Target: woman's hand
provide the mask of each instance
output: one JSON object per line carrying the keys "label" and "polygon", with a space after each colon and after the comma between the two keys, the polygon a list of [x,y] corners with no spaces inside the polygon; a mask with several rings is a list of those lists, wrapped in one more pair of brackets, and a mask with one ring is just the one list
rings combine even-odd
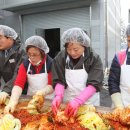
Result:
{"label": "woman's hand", "polygon": [[4,104],[6,100],[6,98],[10,95],[8,93],[4,92],[0,92],[0,104]]}
{"label": "woman's hand", "polygon": [[16,101],[10,101],[8,105],[5,107],[4,112],[6,114],[11,112],[12,114],[14,112],[16,107],[17,103]]}
{"label": "woman's hand", "polygon": [[55,115],[56,115],[59,108],[62,100],[62,96],[56,96],[53,101],[52,104],[52,110]]}
{"label": "woman's hand", "polygon": [[69,102],[65,110],[65,114],[70,117],[73,116],[75,116],[77,112],[80,105],[80,103],[75,99],[73,99],[73,100]]}

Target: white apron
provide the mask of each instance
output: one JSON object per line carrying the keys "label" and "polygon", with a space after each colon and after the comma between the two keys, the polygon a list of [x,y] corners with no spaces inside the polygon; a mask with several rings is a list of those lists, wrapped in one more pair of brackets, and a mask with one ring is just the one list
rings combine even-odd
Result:
{"label": "white apron", "polygon": [[[28,74],[29,70],[30,72],[31,62],[29,65],[27,71],[27,76],[28,84],[28,88],[27,95],[33,96],[31,95],[33,95],[39,90],[43,90],[45,86],[46,87],[48,84],[48,75],[46,67],[46,60],[45,62],[45,73],[33,74]],[[52,99],[53,95],[51,94],[45,97],[47,99]]]}
{"label": "white apron", "polygon": [[[84,90],[86,86],[86,82],[88,77],[88,73],[86,71],[84,67],[84,63],[83,65],[83,69],[75,69],[77,70],[67,69],[65,71],[65,75],[66,81],[68,85],[67,89],[65,89],[64,100],[66,102],[68,102],[73,99],[81,93],[81,91],[83,91]],[[99,106],[100,99],[99,98],[99,93],[100,92],[96,93],[89,99],[84,103],[87,104],[92,104],[96,106]],[[67,56],[66,63],[70,61],[69,56]]]}
{"label": "white apron", "polygon": [[126,106],[130,105],[130,65],[126,65],[126,63],[127,55],[123,65],[121,67],[120,84],[121,94],[124,106]]}

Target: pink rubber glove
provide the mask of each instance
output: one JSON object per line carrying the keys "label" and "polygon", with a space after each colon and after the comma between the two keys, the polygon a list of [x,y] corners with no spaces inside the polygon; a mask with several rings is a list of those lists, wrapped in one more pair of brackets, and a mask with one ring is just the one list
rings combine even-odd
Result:
{"label": "pink rubber glove", "polygon": [[91,86],[93,85],[88,85],[80,94],[80,95],[75,98],[71,101],[69,102],[65,110],[65,114],[70,117],[73,116],[75,116],[78,110],[79,106],[85,103],[96,91],[95,87]]}
{"label": "pink rubber glove", "polygon": [[52,110],[55,115],[56,115],[59,107],[63,98],[64,92],[64,86],[58,83],[57,85],[56,83],[55,92],[55,97],[52,103]]}

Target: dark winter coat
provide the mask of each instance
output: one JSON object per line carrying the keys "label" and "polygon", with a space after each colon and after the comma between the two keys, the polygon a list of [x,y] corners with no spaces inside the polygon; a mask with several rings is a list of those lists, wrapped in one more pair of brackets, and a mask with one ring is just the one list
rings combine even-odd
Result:
{"label": "dark winter coat", "polygon": [[83,68],[83,64],[84,64],[86,72],[88,73],[88,78],[86,82],[86,87],[89,84],[94,86],[98,92],[99,90],[100,92],[100,88],[103,80],[103,66],[100,58],[99,55],[94,52],[93,51],[90,47],[86,48],[84,54],[84,58],[82,55],[81,57],[78,62],[77,62],[75,66],[74,66],[72,61],[71,60],[70,58],[69,67],[67,63],[66,65],[66,60],[67,54],[66,50],[62,50],[54,59],[52,65],[52,72],[53,84],[54,88],[56,84],[59,83],[60,83],[65,86],[66,89],[67,87],[67,85],[65,77],[65,69],[72,68],[74,67],[74,69],[81,69]]}
{"label": "dark winter coat", "polygon": [[24,50],[23,51],[23,47],[22,44],[21,44],[19,39],[17,39],[13,45],[12,48],[8,49],[9,50],[0,51],[0,78],[4,78],[3,79],[5,83],[4,86],[1,86],[2,90],[3,91],[4,91],[10,94],[13,86],[14,84],[15,78],[16,78],[19,67],[19,66],[22,62],[23,60],[26,56],[26,54]]}

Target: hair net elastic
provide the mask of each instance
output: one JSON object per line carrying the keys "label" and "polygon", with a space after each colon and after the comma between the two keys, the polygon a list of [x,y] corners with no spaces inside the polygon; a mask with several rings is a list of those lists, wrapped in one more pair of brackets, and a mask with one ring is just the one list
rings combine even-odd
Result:
{"label": "hair net elastic", "polygon": [[126,36],[130,36],[130,24],[128,24],[128,26],[126,28]]}
{"label": "hair net elastic", "polygon": [[25,42],[25,48],[28,49],[26,48],[30,45],[36,47],[40,49],[46,53],[50,52],[49,51],[49,48],[45,40],[40,36],[32,36],[28,38]]}
{"label": "hair net elastic", "polygon": [[12,39],[17,40],[15,39],[19,36],[18,35],[13,28],[9,27],[10,26],[0,25],[0,34],[1,32],[4,36],[12,38]]}
{"label": "hair net elastic", "polygon": [[78,43],[86,47],[89,47],[90,45],[90,38],[89,37],[82,29],[78,28],[73,28],[69,29],[63,33],[62,38],[62,40],[64,44],[72,42],[74,43]]}

